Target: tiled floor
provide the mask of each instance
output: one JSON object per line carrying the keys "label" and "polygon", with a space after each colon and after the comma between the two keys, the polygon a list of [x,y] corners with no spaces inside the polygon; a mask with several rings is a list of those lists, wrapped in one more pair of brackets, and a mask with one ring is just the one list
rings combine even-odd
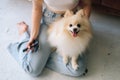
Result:
{"label": "tiled floor", "polygon": [[29,24],[30,26],[31,20],[31,2],[30,2],[26,0],[1,0],[0,3],[0,46],[0,80],[69,80],[67,79],[72,80],[120,80],[120,37],[120,17],[112,16],[98,13],[94,11],[93,13],[92,11],[91,21],[93,26],[94,36],[94,37],[90,45],[88,57],[88,68],[89,70],[87,75],[83,77],[77,77],[79,78],[65,76],[47,69],[44,70],[42,75],[40,77],[36,78],[34,78],[25,73],[20,67],[17,63],[10,55],[7,51],[6,48],[9,42],[14,41],[16,41],[18,38],[17,32],[16,23],[21,21],[23,20]]}

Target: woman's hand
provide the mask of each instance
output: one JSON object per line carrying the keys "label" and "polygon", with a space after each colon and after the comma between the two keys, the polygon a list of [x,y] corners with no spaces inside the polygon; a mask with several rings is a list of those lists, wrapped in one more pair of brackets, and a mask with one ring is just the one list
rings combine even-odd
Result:
{"label": "woman's hand", "polygon": [[30,47],[33,45],[34,39],[30,39],[27,44],[27,47],[30,51]]}
{"label": "woman's hand", "polygon": [[27,48],[24,49],[23,52],[27,51],[27,54],[30,50],[35,51],[37,51],[39,47],[39,42],[40,41],[36,40],[33,39],[29,41],[27,45]]}

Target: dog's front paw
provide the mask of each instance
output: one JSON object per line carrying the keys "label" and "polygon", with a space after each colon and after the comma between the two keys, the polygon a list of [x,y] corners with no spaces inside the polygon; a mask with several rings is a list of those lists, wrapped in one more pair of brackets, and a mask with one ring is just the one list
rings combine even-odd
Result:
{"label": "dog's front paw", "polygon": [[77,64],[72,64],[72,67],[75,71],[79,69],[79,65]]}
{"label": "dog's front paw", "polygon": [[67,65],[69,61],[68,58],[69,57],[63,57],[63,61],[65,65],[66,64]]}

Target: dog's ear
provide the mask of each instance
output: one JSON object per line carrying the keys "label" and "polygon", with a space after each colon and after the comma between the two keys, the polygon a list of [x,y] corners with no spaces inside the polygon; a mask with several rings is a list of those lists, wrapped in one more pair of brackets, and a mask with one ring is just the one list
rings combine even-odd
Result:
{"label": "dog's ear", "polygon": [[69,10],[67,10],[64,15],[64,17],[68,17],[73,15],[73,12]]}
{"label": "dog's ear", "polygon": [[82,17],[86,16],[85,15],[84,11],[85,10],[81,9],[75,14],[81,16]]}

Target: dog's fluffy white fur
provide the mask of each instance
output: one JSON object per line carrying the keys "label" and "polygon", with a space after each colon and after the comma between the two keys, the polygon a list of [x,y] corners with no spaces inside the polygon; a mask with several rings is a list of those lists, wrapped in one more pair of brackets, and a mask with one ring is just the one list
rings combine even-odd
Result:
{"label": "dog's fluffy white fur", "polygon": [[68,10],[65,14],[64,17],[56,21],[49,26],[48,33],[48,41],[50,44],[52,46],[57,48],[57,53],[58,53],[63,57],[63,61],[66,65],[68,62],[68,58],[71,58],[71,63],[74,70],[77,70],[79,67],[77,61],[78,57],[84,52],[88,45],[92,36],[91,26],[88,18],[84,15],[83,10],[79,10],[76,14],[73,14],[73,12]]}

